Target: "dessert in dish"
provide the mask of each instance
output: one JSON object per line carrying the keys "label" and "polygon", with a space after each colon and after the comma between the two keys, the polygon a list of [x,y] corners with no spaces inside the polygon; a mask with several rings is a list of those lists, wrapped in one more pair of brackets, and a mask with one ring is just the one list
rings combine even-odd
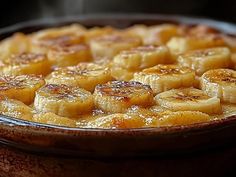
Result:
{"label": "dessert in dish", "polygon": [[135,25],[125,29],[118,29],[111,27],[102,27],[86,28],[78,24],[73,24],[68,26],[40,30],[30,34],[16,33],[0,42],[0,111],[2,115],[34,122],[70,127],[116,129],[173,126],[180,126],[211,121],[218,119],[226,119],[236,114],[236,38],[204,25],[186,26],[187,25],[162,24],[153,26]]}

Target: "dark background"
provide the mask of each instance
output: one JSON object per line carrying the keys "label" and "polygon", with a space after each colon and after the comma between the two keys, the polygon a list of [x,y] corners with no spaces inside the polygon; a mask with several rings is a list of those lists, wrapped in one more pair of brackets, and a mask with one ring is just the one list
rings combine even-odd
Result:
{"label": "dark background", "polygon": [[44,18],[48,17],[65,16],[84,14],[99,13],[151,13],[174,14],[179,14],[189,16],[199,16],[234,22],[236,23],[236,0],[1,0],[0,9],[0,27],[6,26],[18,22],[34,19]]}

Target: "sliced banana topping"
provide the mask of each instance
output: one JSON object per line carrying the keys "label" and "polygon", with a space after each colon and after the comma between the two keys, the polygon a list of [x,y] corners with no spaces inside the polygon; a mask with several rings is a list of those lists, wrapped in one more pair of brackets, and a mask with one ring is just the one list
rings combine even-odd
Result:
{"label": "sliced banana topping", "polygon": [[31,75],[25,75],[13,76],[3,75],[5,76],[0,76],[0,94],[5,96],[9,98],[15,99],[21,101],[26,104],[30,104],[33,102],[35,95],[35,91],[41,87],[45,82],[43,78],[39,76]]}
{"label": "sliced banana topping", "polygon": [[195,77],[195,73],[190,68],[186,67],[181,67],[177,65],[158,65],[153,67],[145,69],[142,71],[134,74],[134,76],[133,80],[136,81],[140,82],[144,84],[150,85],[154,93],[159,93],[173,88],[188,87],[192,86],[194,82]]}
{"label": "sliced banana topping", "polygon": [[154,66],[158,64],[160,64],[171,63],[170,58],[169,51],[167,47],[163,46],[156,46],[150,45],[148,46],[142,46],[128,50],[123,51],[114,57],[113,62],[116,65],[122,67],[126,69],[138,70]]}
{"label": "sliced banana topping", "polygon": [[163,126],[172,126],[187,125],[199,123],[207,122],[211,120],[211,117],[207,114],[202,112],[196,111],[180,111],[174,112],[170,111],[166,111],[161,113],[160,112],[159,118],[156,123],[156,126],[160,127]]}
{"label": "sliced banana topping", "polygon": [[133,105],[139,105],[145,107],[151,105],[153,102],[153,93],[151,89],[148,85],[144,85],[138,82],[130,81],[131,82],[119,81],[114,81],[110,82],[106,83],[108,84],[99,85],[95,88],[94,97],[96,107],[101,109],[107,112],[117,113],[121,113],[126,111],[127,109]]}
{"label": "sliced banana topping", "polygon": [[31,121],[33,116],[33,109],[26,105],[20,101],[12,99],[9,99],[1,95],[0,98],[0,114],[13,117],[16,118],[22,119],[24,120]]}
{"label": "sliced banana topping", "polygon": [[101,36],[108,35],[115,32],[116,30],[113,28],[109,26],[105,26],[107,27],[95,27],[88,29],[86,33],[83,35],[85,35],[85,39],[87,43],[90,43],[90,41],[96,38]]}
{"label": "sliced banana topping", "polygon": [[42,54],[28,53],[21,53],[23,54],[13,55],[12,55],[8,58],[2,61],[1,65],[0,66],[0,72],[1,74],[10,75],[18,75],[27,74],[44,75],[44,76],[48,74],[50,72],[51,68],[50,62],[49,61],[46,56]]}
{"label": "sliced banana topping", "polygon": [[90,61],[92,57],[90,51],[89,46],[85,44],[81,43],[79,44],[70,44],[57,46],[50,49],[49,50],[47,54],[48,59],[54,64],[52,65],[61,66],[59,67],[66,66],[70,66],[75,65],[81,62]]}
{"label": "sliced banana topping", "polygon": [[4,59],[8,59],[7,58],[14,54],[15,55],[27,52],[29,52],[30,48],[30,41],[28,36],[22,33],[16,33],[12,36],[10,37],[5,39],[0,42],[0,58],[4,60]]}
{"label": "sliced banana topping", "polygon": [[205,72],[211,69],[224,68],[229,67],[231,61],[230,60],[230,51],[228,48],[224,47],[218,47],[216,48],[211,48],[207,49],[199,50],[188,52],[185,54],[179,56],[178,59],[179,64],[183,66],[189,67],[196,71],[197,75],[201,75]]}
{"label": "sliced banana topping", "polygon": [[139,128],[144,126],[145,124],[145,119],[141,118],[143,117],[131,115],[119,113],[114,113],[116,114],[106,115],[108,116],[99,117],[91,121],[89,121],[85,128],[103,128],[116,129],[133,128]]}
{"label": "sliced banana topping", "polygon": [[174,89],[158,94],[155,98],[156,103],[162,106],[163,107],[170,109],[174,111],[198,111],[210,114],[218,114],[222,113],[221,108],[220,101],[221,100],[216,97],[210,97],[207,95],[201,90],[193,88],[183,88],[179,89]]}
{"label": "sliced banana topping", "polygon": [[92,52],[93,56],[95,59],[100,58],[108,58],[110,59],[120,52],[120,51],[129,49],[135,47],[136,47],[142,44],[140,37],[132,35],[123,34],[117,33],[111,33],[113,34],[105,35],[100,37],[94,38],[96,39],[91,40],[90,45]]}
{"label": "sliced banana topping", "polygon": [[31,43],[32,43],[31,47],[31,51],[38,53],[45,53],[52,47],[63,45],[63,46],[67,45],[78,44],[84,42],[84,33],[87,31],[82,26],[75,24],[69,26],[58,28],[53,28],[39,31],[31,35]]}
{"label": "sliced banana topping", "polygon": [[158,25],[149,27],[145,35],[143,41],[144,39],[144,44],[161,45],[166,44],[172,37],[180,35],[179,34],[179,30],[177,25],[169,24],[161,24],[163,25]]}
{"label": "sliced banana topping", "polygon": [[208,35],[192,36],[193,35],[182,37],[174,37],[169,40],[171,41],[168,41],[167,45],[172,53],[175,54],[180,54],[184,53],[188,51],[200,49],[210,48],[212,47],[225,46],[225,43],[223,39],[219,35],[213,34],[206,34]]}
{"label": "sliced banana topping", "polygon": [[206,122],[210,120],[210,116],[208,114],[197,111],[172,111],[167,109],[160,106],[155,105],[148,109],[141,108],[136,106],[137,107],[132,107],[128,110],[126,114],[127,114],[131,117],[136,117],[138,116],[142,118],[144,123],[145,121],[144,127],[154,127],[169,126],[186,125],[203,122]]}
{"label": "sliced banana topping", "polygon": [[46,82],[50,84],[63,84],[73,86],[78,86],[87,90],[91,92],[93,92],[96,85],[98,84],[102,84],[112,80],[113,79],[111,75],[110,69],[106,66],[93,63],[80,63],[80,64],[76,66],[72,66],[63,68],[59,68],[51,73],[46,79]]}
{"label": "sliced banana topping", "polygon": [[206,94],[212,97],[214,96],[219,98],[224,102],[232,103],[236,103],[236,71],[229,69],[214,69],[216,70],[212,70],[208,71],[202,75],[201,80],[201,86],[202,90],[204,90]]}
{"label": "sliced banana topping", "polygon": [[44,113],[34,114],[32,120],[36,122],[47,124],[63,126],[72,127],[76,127],[76,121],[72,119],[65,117],[59,116],[51,112],[46,112],[48,113]]}
{"label": "sliced banana topping", "polygon": [[56,114],[60,116],[70,117],[75,118],[82,114],[87,113],[91,111],[93,107],[93,97],[90,92],[78,87],[73,87],[64,85],[48,84],[36,91],[36,96],[34,101],[34,105],[35,109],[39,112],[51,112]]}

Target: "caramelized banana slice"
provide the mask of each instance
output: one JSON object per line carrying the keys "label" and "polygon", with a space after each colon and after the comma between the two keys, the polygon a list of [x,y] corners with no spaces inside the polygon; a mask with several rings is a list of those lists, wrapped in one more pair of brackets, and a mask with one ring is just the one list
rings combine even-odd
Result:
{"label": "caramelized banana slice", "polygon": [[20,101],[6,98],[7,97],[1,96],[0,97],[0,114],[8,116],[25,120],[31,121],[33,116],[33,112],[32,108],[31,108]]}
{"label": "caramelized banana slice", "polygon": [[76,121],[72,119],[66,117],[62,117],[55,114],[51,112],[47,112],[49,113],[45,113],[35,114],[34,113],[33,118],[32,120],[39,123],[48,124],[63,126],[72,127],[76,127]]}
{"label": "caramelized banana slice", "polygon": [[196,111],[180,111],[174,112],[170,111],[166,111],[161,113],[160,112],[159,118],[156,123],[157,125],[155,126],[180,126],[193,124],[207,122],[211,120],[210,116],[207,114],[202,112]]}
{"label": "caramelized banana slice", "polygon": [[202,90],[204,90],[206,94],[212,97],[217,97],[221,99],[222,101],[230,103],[236,103],[236,71],[229,69],[214,69],[216,70],[212,70],[208,71],[202,75],[201,80],[201,86]]}
{"label": "caramelized banana slice", "polygon": [[78,87],[72,87],[64,85],[62,85],[48,84],[38,90],[35,97],[34,104],[35,109],[40,112],[51,112],[56,114],[60,116],[70,117],[74,118],[81,114],[90,112],[92,110],[93,106],[93,98],[90,92],[87,91]]}
{"label": "caramelized banana slice", "polygon": [[139,108],[137,107],[133,107],[126,113],[132,117],[134,116],[138,116],[142,117],[143,120],[145,120],[145,127],[154,127],[169,126],[186,125],[203,122],[206,122],[210,120],[210,116],[207,114],[197,111],[179,111],[175,112],[165,109],[161,107],[154,106],[149,109]]}
{"label": "caramelized banana slice", "polygon": [[122,67],[126,69],[137,70],[143,69],[149,67],[156,66],[154,65],[160,64],[171,63],[170,58],[169,51],[167,47],[163,46],[156,46],[150,45],[148,46],[142,46],[128,50],[123,51],[114,57],[113,62],[116,65]]}
{"label": "caramelized banana slice", "polygon": [[46,78],[46,82],[50,84],[63,84],[73,86],[78,86],[83,88],[91,92],[95,90],[94,89],[96,85],[105,83],[112,80],[112,77],[109,68],[105,66],[96,64],[94,63],[80,63],[80,64],[76,66],[72,66],[64,68],[60,68],[54,71]]}
{"label": "caramelized banana slice", "polygon": [[0,94],[5,96],[9,98],[16,99],[26,104],[30,104],[33,102],[35,95],[35,91],[41,87],[46,82],[39,76],[31,75],[27,75],[11,76],[3,75],[5,76],[0,76]]}
{"label": "caramelized banana slice", "polygon": [[38,75],[46,75],[50,72],[51,68],[50,63],[46,56],[42,54],[26,53],[21,53],[23,54],[13,55],[9,58],[3,61],[2,62],[0,66],[0,72],[1,74],[12,75],[33,74]]}
{"label": "caramelized banana slice", "polygon": [[16,33],[12,36],[10,37],[5,39],[0,42],[0,57],[1,59],[5,59],[9,57],[13,54],[18,54],[22,53],[27,52],[30,50],[30,42],[28,36],[27,36],[22,33]]}
{"label": "caramelized banana slice", "polygon": [[90,41],[98,37],[99,37],[110,34],[116,31],[115,30],[115,29],[109,26],[105,26],[107,27],[94,27],[90,29],[88,29],[88,30],[85,34],[85,39],[87,43],[90,43]]}
{"label": "caramelized banana slice", "polygon": [[189,68],[185,67],[181,67],[177,65],[158,65],[153,67],[145,69],[141,72],[135,73],[134,76],[133,80],[136,81],[140,82],[144,84],[150,85],[154,93],[159,93],[173,88],[188,87],[192,86],[194,82],[195,76],[194,71],[193,71]]}
{"label": "caramelized banana slice", "polygon": [[94,38],[96,39],[91,40],[90,45],[92,52],[93,56],[95,59],[104,58],[108,58],[110,59],[120,52],[120,51],[125,50],[138,46],[142,44],[140,37],[132,35],[123,34],[117,33],[111,33],[113,34],[105,35],[100,37]]}
{"label": "caramelized banana slice", "polygon": [[72,44],[62,45],[50,48],[47,54],[48,59],[52,62],[53,65],[60,66],[60,67],[65,66],[70,66],[75,65],[81,62],[88,61],[90,61],[92,57],[90,51],[89,46],[85,45],[87,44]]}
{"label": "caramelized banana slice", "polygon": [[153,93],[151,89],[148,85],[144,85],[138,82],[113,81],[106,84],[96,86],[95,90],[94,95],[95,106],[107,112],[118,113],[124,112],[125,111],[130,107],[133,105],[138,105],[146,107],[147,106],[152,104],[153,102]]}
{"label": "caramelized banana slice", "polygon": [[218,35],[214,34],[206,34],[208,35],[194,36],[178,37],[174,37],[169,40],[171,41],[168,41],[167,45],[172,53],[175,54],[179,54],[192,50],[209,48],[213,47],[224,46],[225,44],[224,40]]}
{"label": "caramelized banana slice", "polygon": [[152,26],[147,30],[147,32],[144,37],[144,44],[161,45],[166,44],[172,37],[177,36],[179,35],[179,31],[178,26],[170,24],[164,24],[160,25]]}
{"label": "caramelized banana slice", "polygon": [[102,128],[115,129],[132,128],[139,128],[144,126],[145,124],[145,119],[144,119],[139,116],[130,115],[118,113],[117,113],[106,116],[100,117],[99,117],[91,121],[89,121],[85,128]]}
{"label": "caramelized banana slice", "polygon": [[170,109],[174,111],[198,111],[210,114],[215,114],[222,113],[221,110],[220,100],[216,97],[211,98],[202,91],[198,89],[192,88],[185,88],[181,89],[173,89],[159,94],[155,97],[155,101],[160,105],[163,107]]}
{"label": "caramelized banana slice", "polygon": [[188,52],[185,54],[179,56],[178,59],[179,64],[183,66],[189,67],[196,71],[197,75],[201,75],[205,72],[211,69],[224,68],[229,67],[231,61],[230,60],[230,54],[231,54],[229,49],[225,47],[218,47],[216,48],[212,48],[201,50],[199,50]]}
{"label": "caramelized banana slice", "polygon": [[62,45],[64,46],[70,44],[70,45],[74,44],[78,44],[84,42],[84,34],[86,31],[86,29],[80,25],[76,24],[71,24],[73,25],[56,28],[52,28],[44,30],[39,31],[31,35],[31,43],[32,43],[31,47],[31,51],[38,53],[45,53],[47,52],[49,48]]}

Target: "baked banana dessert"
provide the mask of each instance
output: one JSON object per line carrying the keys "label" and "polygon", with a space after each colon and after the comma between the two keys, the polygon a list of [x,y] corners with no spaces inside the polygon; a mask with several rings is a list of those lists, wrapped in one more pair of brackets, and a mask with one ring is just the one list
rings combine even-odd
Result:
{"label": "baked banana dessert", "polygon": [[81,25],[77,24],[40,30],[30,34],[17,33],[0,41],[0,113],[7,116],[51,125],[84,128],[124,129],[171,126],[184,126],[229,118],[236,115],[236,38],[231,35],[224,34],[220,31],[205,25],[170,24],[153,24],[149,26],[138,24],[122,29],[108,26],[87,28]]}

